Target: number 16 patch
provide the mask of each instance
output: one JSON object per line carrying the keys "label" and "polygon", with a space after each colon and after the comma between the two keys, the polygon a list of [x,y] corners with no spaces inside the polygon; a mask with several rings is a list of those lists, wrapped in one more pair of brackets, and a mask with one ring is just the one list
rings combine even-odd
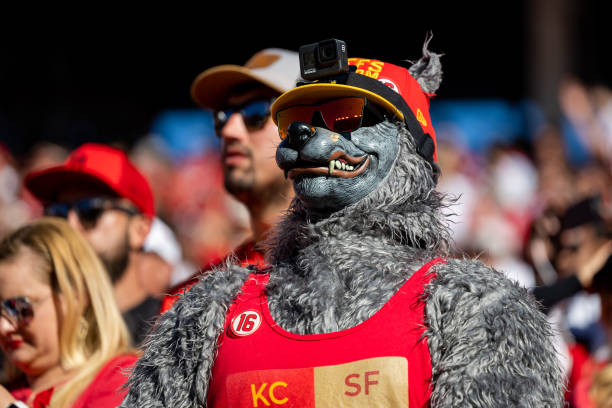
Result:
{"label": "number 16 patch", "polygon": [[252,310],[247,310],[237,315],[232,319],[230,327],[231,327],[231,333],[236,336],[241,337],[247,336],[254,333],[260,326],[262,321],[262,317],[258,311]]}

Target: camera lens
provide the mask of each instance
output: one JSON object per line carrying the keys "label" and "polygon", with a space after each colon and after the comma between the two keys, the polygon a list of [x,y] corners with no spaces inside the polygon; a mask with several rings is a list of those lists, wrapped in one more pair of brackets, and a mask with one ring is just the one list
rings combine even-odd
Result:
{"label": "camera lens", "polygon": [[310,67],[314,67],[316,63],[314,50],[313,52],[307,52],[303,54],[303,62],[304,66],[310,68]]}
{"label": "camera lens", "polygon": [[333,42],[329,42],[326,44],[320,44],[319,49],[319,59],[321,63],[326,63],[335,61],[337,57],[337,53],[336,44]]}

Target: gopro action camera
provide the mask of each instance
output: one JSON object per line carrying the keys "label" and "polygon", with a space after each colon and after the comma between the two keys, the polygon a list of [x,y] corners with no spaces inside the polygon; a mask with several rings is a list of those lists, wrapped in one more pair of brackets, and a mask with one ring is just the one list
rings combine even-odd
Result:
{"label": "gopro action camera", "polygon": [[330,39],[311,44],[306,45],[299,47],[299,54],[300,66],[302,78],[308,81],[313,81],[325,77],[346,73],[349,71],[346,43],[340,40]]}

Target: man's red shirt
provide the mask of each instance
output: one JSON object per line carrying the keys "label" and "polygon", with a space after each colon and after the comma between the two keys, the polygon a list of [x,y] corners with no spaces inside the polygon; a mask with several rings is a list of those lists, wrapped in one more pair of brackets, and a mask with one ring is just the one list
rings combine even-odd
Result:
{"label": "man's red shirt", "polygon": [[240,266],[244,267],[248,265],[255,265],[259,267],[264,267],[265,265],[263,253],[256,249],[254,241],[249,241],[240,246],[233,252],[222,258],[217,259],[201,269],[189,279],[171,288],[162,301],[160,313],[163,313],[170,309],[180,296],[198,282],[200,278],[208,273],[214,268],[224,263],[228,258],[233,257],[238,258]]}

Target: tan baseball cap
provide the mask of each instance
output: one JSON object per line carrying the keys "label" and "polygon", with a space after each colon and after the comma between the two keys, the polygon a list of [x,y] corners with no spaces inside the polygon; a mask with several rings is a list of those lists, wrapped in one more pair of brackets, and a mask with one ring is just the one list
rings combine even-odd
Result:
{"label": "tan baseball cap", "polygon": [[295,87],[297,81],[301,80],[300,73],[299,57],[297,52],[276,48],[269,48],[258,52],[249,59],[244,66],[236,65],[221,65],[206,70],[199,74],[194,81],[191,88],[191,94],[194,101],[199,105],[205,108],[216,109],[221,109],[230,91],[242,83],[257,81],[281,94]]}

